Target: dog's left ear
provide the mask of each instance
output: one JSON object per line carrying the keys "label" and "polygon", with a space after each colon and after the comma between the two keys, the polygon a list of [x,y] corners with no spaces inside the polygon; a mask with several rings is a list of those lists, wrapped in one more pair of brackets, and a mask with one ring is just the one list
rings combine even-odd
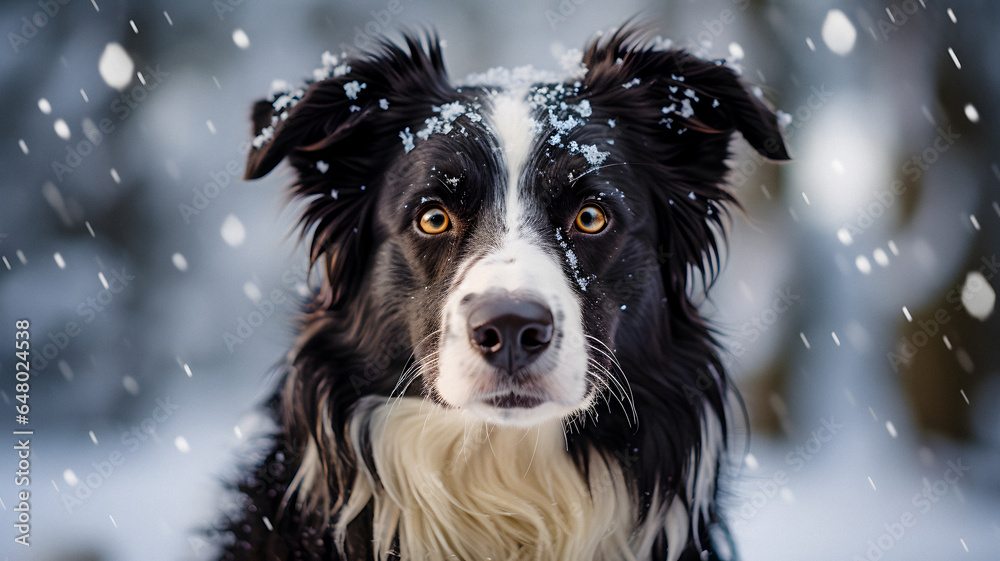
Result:
{"label": "dog's left ear", "polygon": [[312,235],[310,254],[313,263],[325,257],[330,294],[324,295],[332,306],[350,300],[364,278],[373,237],[374,206],[377,192],[385,182],[389,162],[406,149],[399,132],[422,121],[430,106],[448,101],[456,94],[448,82],[438,41],[432,34],[424,39],[409,35],[405,36],[406,50],[386,41],[378,44],[375,49],[341,61],[325,54],[324,67],[308,89],[278,93],[255,104],[251,117],[255,136],[245,170],[246,180],[264,176],[286,159],[298,173],[290,195],[306,202],[300,221],[301,233]]}
{"label": "dog's left ear", "polygon": [[[658,126],[665,134],[681,134],[688,131],[703,135],[728,137],[733,131],[739,131],[754,149],[764,156],[774,160],[790,160],[775,115],[757,96],[753,95],[734,72],[719,61],[702,60],[682,50],[659,51],[648,45],[637,44],[638,29],[625,27],[606,39],[591,43],[582,61],[588,70],[584,82],[586,89],[593,93],[650,106],[645,124]],[[631,96],[622,96],[611,93],[629,88]],[[678,137],[678,142],[688,141]]]}
{"label": "dog's left ear", "polygon": [[[696,128],[699,122],[710,130],[738,130],[752,147],[762,155],[773,160],[783,161],[790,159],[785,146],[775,114],[741,82],[733,70],[723,65],[721,61],[715,62],[701,60],[684,51],[673,51],[668,54],[667,70],[676,69],[685,82],[673,85],[682,92],[681,104],[686,99],[691,99],[693,116],[688,119]],[[689,89],[695,92],[693,96],[688,93]]]}
{"label": "dog's left ear", "polygon": [[[344,80],[331,79],[315,83],[295,98],[289,93],[280,93],[269,99],[256,102],[251,114],[254,136],[243,179],[257,179],[267,174],[287,156],[294,166],[300,158],[310,159],[309,154],[316,151],[317,142],[328,148],[344,138],[371,114],[370,107],[352,112],[347,98],[344,94]],[[333,99],[338,91],[343,99]]]}

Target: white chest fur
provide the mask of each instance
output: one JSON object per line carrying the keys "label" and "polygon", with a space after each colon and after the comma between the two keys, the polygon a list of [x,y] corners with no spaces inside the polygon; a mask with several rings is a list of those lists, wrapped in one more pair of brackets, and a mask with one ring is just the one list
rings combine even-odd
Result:
{"label": "white chest fur", "polygon": [[[382,397],[359,403],[357,419],[369,416],[368,428],[377,477],[362,468],[354,483],[354,488],[337,525],[342,539],[345,526],[373,499],[376,558],[385,559],[397,530],[402,559],[520,560],[646,560],[655,534],[666,523],[663,516],[652,515],[641,528],[634,528],[637,513],[618,463],[605,461],[593,453],[589,481],[585,480],[566,451],[562,425],[557,421],[528,429],[490,425],[453,410],[446,410],[420,399],[406,398],[387,405]],[[354,421],[351,441],[359,443],[363,423]],[[670,508],[668,519],[681,514],[686,535],[686,512]]]}

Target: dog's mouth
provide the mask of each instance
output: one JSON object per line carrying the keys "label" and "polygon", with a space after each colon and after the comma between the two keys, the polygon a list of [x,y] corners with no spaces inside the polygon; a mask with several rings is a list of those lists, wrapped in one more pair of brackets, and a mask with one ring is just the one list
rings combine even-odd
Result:
{"label": "dog's mouth", "polygon": [[500,409],[512,409],[517,408],[530,409],[538,406],[546,402],[546,400],[530,395],[524,395],[512,392],[495,395],[481,400],[487,404]]}

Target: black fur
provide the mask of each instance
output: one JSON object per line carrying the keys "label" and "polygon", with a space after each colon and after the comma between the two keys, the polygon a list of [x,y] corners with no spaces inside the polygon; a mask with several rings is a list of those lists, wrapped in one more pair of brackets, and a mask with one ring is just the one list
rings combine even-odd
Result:
{"label": "black fur", "polygon": [[[285,159],[298,171],[292,197],[308,201],[299,226],[310,240],[312,261],[324,264],[323,288],[301,318],[301,334],[272,408],[281,427],[270,454],[241,485],[244,513],[231,524],[223,560],[338,559],[328,516],[346,497],[358,463],[346,441],[345,429],[355,403],[365,395],[389,395],[408,366],[436,351],[438,314],[459,263],[488,250],[496,202],[496,178],[503,176],[495,139],[487,127],[463,114],[454,121],[455,135],[434,134],[407,152],[399,132],[419,130],[437,107],[457,101],[469,106],[486,103],[484,87],[456,88],[447,80],[437,39],[406,36],[405,48],[384,41],[373,51],[351,58],[331,77],[311,84],[284,119],[279,95],[258,103],[253,112],[255,133],[266,135],[250,155],[245,177],[260,178]],[[559,144],[543,142],[558,132],[546,123],[522,181],[529,200],[535,201],[530,219],[540,241],[556,255],[560,250],[552,231],[558,227],[578,258],[578,272],[565,265],[566,276],[584,275],[590,283],[577,293],[583,303],[586,332],[612,349],[633,392],[636,420],[628,407],[611,406],[624,396],[604,395],[610,405],[574,419],[566,438],[581,470],[588,470],[586,451],[596,448],[607,462],[619,462],[632,483],[632,500],[643,517],[654,498],[662,505],[685,495],[691,454],[700,454],[703,410],[711,411],[726,424],[728,384],[710,331],[687,293],[693,275],[710,285],[719,269],[719,236],[734,198],[723,188],[730,138],[737,130],[762,154],[777,161],[788,158],[773,114],[744,87],[729,68],[679,51],[657,51],[640,41],[637,30],[626,28],[590,45],[582,60],[589,71],[578,83],[564,84],[560,98],[569,106],[588,100],[593,114]],[[332,502],[300,510],[284,496],[310,438],[319,442]],[[417,236],[412,226],[424,197],[441,202],[453,214],[454,232],[442,237]],[[712,527],[725,528],[712,499],[708,520],[698,517],[681,559],[701,559],[698,544],[714,558]],[[582,237],[570,227],[582,201],[600,200],[612,220],[599,235]],[[371,520],[363,514],[350,527],[346,548],[350,559],[370,559]],[[600,146],[611,155],[597,168],[566,147],[569,141]],[[440,401],[430,380],[409,386],[408,393]],[[661,534],[652,559],[665,559],[667,543]],[[366,86],[352,100],[343,87],[355,81]],[[333,430],[333,442],[317,427],[326,415]],[[590,357],[611,371],[618,368],[606,357],[597,353]],[[569,110],[549,104],[557,119],[565,119]]]}

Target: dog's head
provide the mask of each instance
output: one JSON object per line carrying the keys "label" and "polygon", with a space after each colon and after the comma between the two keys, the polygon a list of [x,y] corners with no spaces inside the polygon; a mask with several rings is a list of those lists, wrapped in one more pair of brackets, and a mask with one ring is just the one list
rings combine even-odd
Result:
{"label": "dog's head", "polygon": [[[305,200],[302,228],[311,233],[311,258],[325,261],[326,285],[316,313],[329,317],[362,358],[347,367],[382,363],[377,373],[366,369],[358,389],[364,393],[403,392],[420,375],[423,396],[494,422],[523,425],[572,416],[611,396],[629,400],[619,361],[682,361],[708,339],[687,292],[691,274],[714,275],[719,232],[731,197],[723,188],[730,137],[738,130],[757,151],[772,159],[787,159],[774,115],[723,65],[697,59],[682,51],[659,51],[640,42],[633,31],[623,30],[591,45],[581,60],[586,72],[565,82],[525,80],[516,72],[492,83],[455,87],[447,80],[437,40],[407,37],[405,49],[385,42],[372,52],[341,61],[328,59],[324,74],[304,91],[279,94],[257,104],[253,117],[257,134],[245,176],[260,178],[286,158],[299,174],[292,193]],[[389,364],[406,365],[411,352],[413,363],[403,376]]]}

